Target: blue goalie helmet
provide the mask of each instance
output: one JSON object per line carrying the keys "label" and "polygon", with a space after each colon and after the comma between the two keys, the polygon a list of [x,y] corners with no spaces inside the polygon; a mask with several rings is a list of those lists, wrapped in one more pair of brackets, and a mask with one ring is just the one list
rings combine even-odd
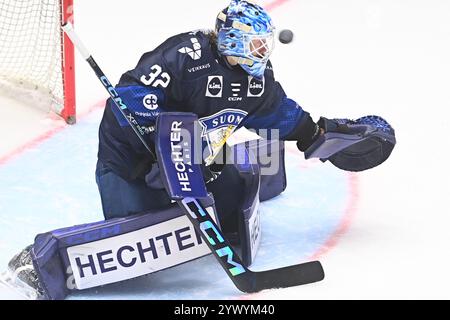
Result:
{"label": "blue goalie helmet", "polygon": [[275,42],[275,28],[269,15],[264,9],[253,1],[246,1],[232,0],[230,5],[219,14],[216,21],[217,43],[218,50],[221,55],[229,57],[232,61],[238,64],[250,75],[258,79],[262,79],[270,56],[273,51]]}

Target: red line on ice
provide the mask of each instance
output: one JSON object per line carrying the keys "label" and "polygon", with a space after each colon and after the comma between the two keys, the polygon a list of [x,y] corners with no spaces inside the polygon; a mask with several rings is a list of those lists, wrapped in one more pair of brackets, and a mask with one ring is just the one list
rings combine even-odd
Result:
{"label": "red line on ice", "polygon": [[347,181],[349,188],[349,197],[345,212],[340,224],[336,230],[329,238],[309,260],[318,260],[337,245],[341,237],[346,233],[350,226],[356,214],[359,197],[359,179],[357,174],[353,173],[348,173]]}
{"label": "red line on ice", "polygon": [[268,11],[274,10],[276,8],[290,1],[291,0],[277,0],[275,1],[274,1],[265,6],[265,9]]}
{"label": "red line on ice", "polygon": [[[60,132],[69,126],[59,119],[55,121],[54,127],[43,133],[35,137],[29,141],[0,157],[0,166],[5,164],[20,155],[26,151],[35,147],[54,136],[56,134]],[[99,108],[104,106],[104,100],[97,103],[88,109],[88,110],[77,115],[77,119],[79,120],[86,116],[95,110]]]}
{"label": "red line on ice", "polygon": [[48,139],[64,129],[66,125],[64,124],[60,124],[53,128],[42,134],[34,138],[28,142],[20,146],[2,157],[0,157],[0,165],[3,165],[7,163],[7,162],[21,154],[27,150],[32,148],[38,145],[44,141]]}
{"label": "red line on ice", "polygon": [[[343,216],[339,225],[336,229],[320,247],[316,251],[313,255],[302,262],[319,260],[323,256],[337,246],[340,239],[349,229],[356,215],[360,192],[359,183],[359,178],[357,174],[348,172],[347,175],[347,181],[349,190],[347,204]],[[254,293],[252,294],[246,294],[239,297],[238,300],[256,300],[261,298],[261,293]],[[300,155],[300,153],[287,146],[286,152],[293,154]],[[304,165],[301,169],[307,169],[309,165]],[[316,161],[313,158],[312,161]]]}
{"label": "red line on ice", "polygon": [[[346,233],[350,226],[356,214],[357,210],[357,205],[359,197],[359,182],[357,174],[349,173],[348,175],[349,197],[348,203],[345,211],[344,215],[340,224],[336,230],[329,238],[312,256],[308,261],[313,260],[317,260],[328,252],[337,245],[341,237]],[[266,10],[270,11],[290,1],[291,0],[277,0],[272,2],[265,6]],[[313,159],[305,163],[299,165],[306,168],[318,161]],[[290,153],[295,153],[289,148],[285,149]]]}

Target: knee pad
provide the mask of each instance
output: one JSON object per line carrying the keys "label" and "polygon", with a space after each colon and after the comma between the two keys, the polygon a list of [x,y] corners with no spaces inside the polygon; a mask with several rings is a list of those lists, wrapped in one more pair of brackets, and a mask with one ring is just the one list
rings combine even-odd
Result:
{"label": "knee pad", "polygon": [[241,259],[246,266],[252,265],[260,243],[261,229],[259,207],[260,201],[265,201],[274,198],[284,191],[286,187],[286,179],[284,151],[284,141],[269,141],[261,140],[256,143],[239,144],[229,148],[226,154],[234,159],[228,158],[228,164],[224,166],[218,179],[207,185],[208,191],[213,192],[218,214],[223,230],[229,239],[235,244],[240,243],[242,250]]}

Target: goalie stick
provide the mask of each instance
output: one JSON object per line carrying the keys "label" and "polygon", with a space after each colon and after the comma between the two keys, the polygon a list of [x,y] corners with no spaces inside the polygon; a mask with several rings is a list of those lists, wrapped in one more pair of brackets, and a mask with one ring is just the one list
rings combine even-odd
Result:
{"label": "goalie stick", "polygon": [[[237,254],[209,214],[197,199],[207,193],[199,165],[193,165],[188,171],[191,180],[196,182],[196,186],[192,192],[186,192],[178,193],[174,191],[175,186],[169,180],[165,178],[166,188],[169,193],[177,202],[210,249],[227,274],[239,290],[248,293],[262,291],[260,290],[295,286],[324,280],[324,271],[319,261],[314,261],[271,270],[255,272],[245,267]],[[170,163],[164,159],[163,152],[158,158],[142,137],[146,132],[135,119],[126,105],[79,38],[70,23],[66,23],[62,28],[94,71],[98,78],[109,93],[115,105],[119,109],[154,160],[164,167],[164,163]],[[160,169],[166,175],[170,174],[165,167]],[[162,123],[162,114],[158,118],[158,125]],[[165,116],[171,117],[171,113]]]}
{"label": "goalie stick", "polygon": [[134,117],[123,100],[105,75],[75,32],[71,23],[67,23],[62,26],[63,30],[81,54],[83,58],[87,61],[104,87],[108,92],[114,104],[129,124],[143,145],[147,150],[151,156],[152,160],[156,161],[156,156],[143,138],[144,135],[154,131],[154,127],[142,127]]}

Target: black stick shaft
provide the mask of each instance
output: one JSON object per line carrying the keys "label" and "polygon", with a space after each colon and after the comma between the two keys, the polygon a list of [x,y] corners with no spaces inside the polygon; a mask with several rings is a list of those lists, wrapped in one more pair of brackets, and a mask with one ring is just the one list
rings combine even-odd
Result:
{"label": "black stick shaft", "polygon": [[139,124],[115,89],[91,55],[87,60],[87,61],[93,70],[104,87],[108,92],[118,110],[120,111],[123,116],[127,121],[141,142],[150,154],[152,158],[152,160],[156,161],[156,157],[154,153],[146,142],[143,137],[150,132],[154,131],[154,127],[150,128],[145,128],[139,125]]}
{"label": "black stick shaft", "polygon": [[141,126],[132,114],[125,102],[120,96],[87,49],[73,29],[73,27],[70,23],[66,23],[62,28],[69,38],[77,48],[93,70],[100,81],[109,94],[114,104],[129,124],[143,145],[147,150],[154,161],[156,161],[156,157],[154,153],[146,142],[143,137],[147,134],[155,130],[154,126],[149,128]]}
{"label": "black stick shaft", "polygon": [[[266,271],[254,272],[245,267],[241,260],[226,238],[223,235],[217,225],[200,202],[194,198],[185,198],[178,202],[196,229],[201,233],[202,237],[210,249],[229,277],[238,289],[247,293],[252,293],[267,289],[291,287],[320,281],[324,279],[324,271],[319,261],[314,261]],[[206,229],[211,232],[205,233]]]}

